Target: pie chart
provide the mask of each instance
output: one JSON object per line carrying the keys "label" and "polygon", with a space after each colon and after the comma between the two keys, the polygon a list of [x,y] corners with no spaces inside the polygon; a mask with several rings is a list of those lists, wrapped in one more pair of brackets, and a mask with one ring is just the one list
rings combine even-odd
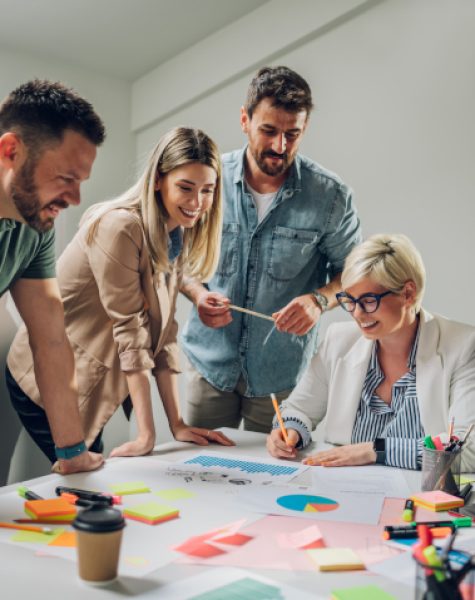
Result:
{"label": "pie chart", "polygon": [[339,504],[334,500],[326,497],[309,495],[287,495],[277,498],[277,503],[284,508],[295,511],[304,512],[312,512],[316,513],[321,512],[327,512],[335,510],[339,508]]}

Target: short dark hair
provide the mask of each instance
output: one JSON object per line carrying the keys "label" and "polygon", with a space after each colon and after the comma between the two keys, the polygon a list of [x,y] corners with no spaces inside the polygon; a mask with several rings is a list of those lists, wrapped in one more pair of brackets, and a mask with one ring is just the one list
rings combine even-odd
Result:
{"label": "short dark hair", "polygon": [[249,85],[245,107],[248,115],[251,118],[254,111],[259,103],[266,98],[271,98],[273,106],[284,109],[289,112],[300,112],[305,110],[308,116],[313,108],[313,105],[310,87],[303,77],[299,75],[294,71],[284,66],[279,66],[275,67],[264,67],[259,70]]}
{"label": "short dark hair", "polygon": [[40,151],[44,145],[50,143],[61,142],[65,131],[69,129],[81,134],[92,143],[97,146],[101,145],[105,138],[105,126],[89,102],[80,96],[72,89],[67,87],[61,83],[35,79],[21,85],[11,92],[0,105],[0,136],[9,131],[17,133],[25,143],[30,151]]}

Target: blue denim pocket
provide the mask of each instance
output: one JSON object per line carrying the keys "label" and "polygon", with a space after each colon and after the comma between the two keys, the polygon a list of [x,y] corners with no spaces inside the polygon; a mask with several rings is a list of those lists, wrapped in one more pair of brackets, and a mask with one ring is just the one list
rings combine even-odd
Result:
{"label": "blue denim pocket", "polygon": [[318,231],[303,230],[277,226],[273,228],[270,255],[267,270],[269,276],[273,279],[280,281],[289,281],[296,277],[311,261],[313,270],[320,256],[314,251],[317,248],[320,236]]}

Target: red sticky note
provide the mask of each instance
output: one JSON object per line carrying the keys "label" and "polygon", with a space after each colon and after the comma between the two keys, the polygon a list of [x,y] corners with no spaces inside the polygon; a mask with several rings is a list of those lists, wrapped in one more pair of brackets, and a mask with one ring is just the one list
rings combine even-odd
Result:
{"label": "red sticky note", "polygon": [[223,536],[218,538],[213,538],[213,541],[220,544],[233,545],[239,546],[243,545],[253,539],[252,537],[244,534],[236,533],[237,534]]}
{"label": "red sticky note", "polygon": [[182,544],[174,548],[175,550],[183,553],[188,555],[195,556],[203,558],[208,558],[220,555],[225,553],[225,551],[203,541],[203,536],[199,536],[191,538]]}

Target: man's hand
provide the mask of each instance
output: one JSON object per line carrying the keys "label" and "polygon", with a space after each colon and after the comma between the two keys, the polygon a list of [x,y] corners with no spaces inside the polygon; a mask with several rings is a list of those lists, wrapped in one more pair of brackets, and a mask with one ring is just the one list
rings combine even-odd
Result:
{"label": "man's hand", "polygon": [[221,328],[231,323],[232,319],[231,312],[229,308],[230,299],[217,292],[210,292],[206,290],[199,295],[196,305],[199,317],[202,322],[209,327],[214,328]]}
{"label": "man's hand", "polygon": [[372,464],[376,462],[376,454],[373,448],[373,442],[366,442],[354,444],[346,445],[320,452],[313,456],[308,457],[302,461],[306,465],[317,465],[330,467],[345,466],[352,466]]}
{"label": "man's hand", "polygon": [[103,465],[104,461],[102,454],[87,451],[69,460],[58,460],[52,467],[52,472],[64,475],[80,472],[92,471],[98,469]]}
{"label": "man's hand", "polygon": [[188,426],[182,421],[174,427],[172,432],[176,441],[191,442],[203,446],[207,446],[211,442],[226,446],[234,446],[235,444],[232,440],[219,431],[209,430],[202,428]]}
{"label": "man's hand", "polygon": [[312,294],[305,294],[294,299],[279,311],[272,314],[273,319],[274,318],[277,329],[282,332],[299,335],[300,336],[306,334],[318,321],[322,312],[320,308],[317,304]]}
{"label": "man's hand", "polygon": [[292,459],[297,457],[297,451],[295,447],[298,443],[300,439],[299,433],[293,429],[287,429],[287,436],[289,441],[289,445],[287,445],[283,438],[282,431],[279,429],[274,429],[267,437],[266,445],[269,452],[274,458]]}

